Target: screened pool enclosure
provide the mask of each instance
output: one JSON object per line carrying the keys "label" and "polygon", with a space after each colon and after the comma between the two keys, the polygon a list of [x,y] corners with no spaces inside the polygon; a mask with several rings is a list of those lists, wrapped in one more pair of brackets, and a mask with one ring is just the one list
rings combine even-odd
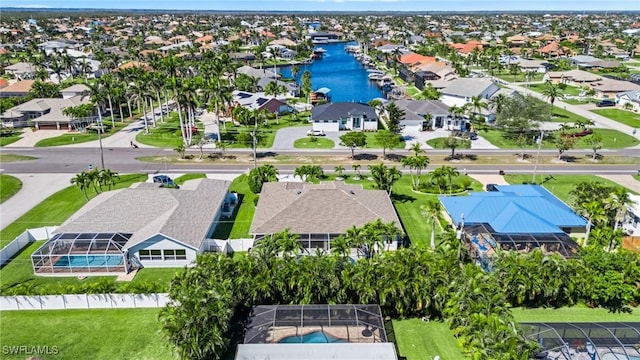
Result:
{"label": "screened pool enclosure", "polygon": [[51,274],[96,273],[126,273],[129,269],[127,255],[123,248],[133,234],[113,233],[60,233],[55,235],[41,247],[32,254],[32,261],[35,273],[41,275]]}

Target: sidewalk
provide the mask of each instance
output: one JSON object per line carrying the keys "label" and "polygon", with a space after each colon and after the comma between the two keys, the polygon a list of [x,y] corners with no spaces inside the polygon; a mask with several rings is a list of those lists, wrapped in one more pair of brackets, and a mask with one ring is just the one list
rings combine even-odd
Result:
{"label": "sidewalk", "polygon": [[[419,131],[414,128],[406,128],[401,131],[406,144],[405,148],[409,150],[414,143],[419,142],[423,149],[433,149],[432,147],[426,144],[426,141],[437,138],[444,138],[449,137],[451,132],[442,128],[438,128],[432,131]],[[499,149],[481,136],[479,134],[477,139],[471,141],[471,149]]]}
{"label": "sidewalk", "polygon": [[55,137],[68,133],[68,131],[64,130],[41,130],[33,131],[29,128],[24,128],[22,136],[19,140],[11,144],[4,146],[4,148],[19,147],[34,147],[37,142],[44,139]]}
{"label": "sidewalk", "polygon": [[[1,205],[2,209],[0,217],[0,229],[3,229],[51,195],[62,189],[71,185],[69,180],[75,175],[71,174],[11,174],[11,176],[17,177],[23,184],[21,190]],[[60,224],[41,224],[43,226],[58,225]]]}
{"label": "sidewalk", "polygon": [[613,174],[609,175],[597,175],[600,177],[610,180],[631,190],[635,192],[640,194],[640,181],[635,180],[632,175],[622,175],[624,174],[617,175]]}

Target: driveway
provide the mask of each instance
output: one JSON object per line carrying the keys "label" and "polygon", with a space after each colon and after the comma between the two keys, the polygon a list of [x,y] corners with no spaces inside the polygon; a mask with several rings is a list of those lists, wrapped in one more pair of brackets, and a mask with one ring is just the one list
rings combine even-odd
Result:
{"label": "driveway", "polygon": [[[433,131],[419,131],[417,127],[407,127],[401,132],[406,144],[405,148],[409,149],[414,143],[419,142],[423,149],[433,149],[432,147],[426,144],[426,141],[437,138],[450,137],[450,131],[440,128]],[[493,145],[485,139],[480,136],[475,140],[471,140],[471,149],[500,149]]]}
{"label": "driveway", "polygon": [[[276,133],[272,149],[277,150],[288,150],[295,149],[294,145],[294,141],[298,139],[307,137],[307,131],[311,130],[312,126],[301,126],[299,127],[290,127],[279,129]],[[325,132],[327,139],[331,139],[335,143],[334,149],[345,149],[345,147],[339,145],[340,141],[339,137],[346,132]]]}
{"label": "driveway", "polygon": [[[3,229],[38,204],[51,195],[62,189],[71,185],[69,180],[75,175],[71,174],[7,174],[16,177],[22,181],[23,185],[20,191],[2,204],[2,212],[0,218],[0,229]],[[39,224],[42,226],[58,225],[60,224]]]}

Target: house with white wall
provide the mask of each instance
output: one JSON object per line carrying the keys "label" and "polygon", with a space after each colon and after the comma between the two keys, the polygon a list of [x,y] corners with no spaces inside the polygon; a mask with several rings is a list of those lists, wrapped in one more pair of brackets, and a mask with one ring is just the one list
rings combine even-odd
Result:
{"label": "house with white wall", "polygon": [[636,112],[640,110],[640,90],[633,91],[629,91],[616,94],[616,102],[624,108],[626,104],[631,104],[631,110],[636,111]]}
{"label": "house with white wall", "polygon": [[358,131],[374,131],[378,129],[378,116],[374,109],[367,104],[344,102],[338,102],[336,103],[330,103],[316,106],[312,109],[311,120],[313,126],[313,130],[318,130],[336,132],[341,130]]}
{"label": "house with white wall", "polygon": [[230,181],[207,179],[197,179],[186,182],[180,189],[161,187],[155,183],[138,183],[129,188],[104,192],[92,199],[54,232],[53,237],[31,256],[36,275],[57,275],[73,273],[91,274],[126,273],[140,267],[178,267],[190,265],[197,255],[217,248],[212,237],[219,220],[223,214],[230,214],[229,208],[238,200],[228,192]]}
{"label": "house with white wall", "polygon": [[482,99],[488,99],[497,92],[501,88],[494,82],[487,78],[460,78],[450,82],[450,84],[445,88],[441,90],[441,101],[450,107],[455,106],[461,107],[468,103],[471,103],[473,97],[479,96]]}

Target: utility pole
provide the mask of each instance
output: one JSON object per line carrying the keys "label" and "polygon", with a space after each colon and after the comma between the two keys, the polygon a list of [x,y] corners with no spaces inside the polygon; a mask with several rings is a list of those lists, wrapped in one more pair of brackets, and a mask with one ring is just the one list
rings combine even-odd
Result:
{"label": "utility pole", "polygon": [[257,168],[257,140],[256,136],[257,124],[257,118],[254,120],[255,124],[252,133],[253,154],[254,168]]}
{"label": "utility pole", "polygon": [[102,136],[101,136],[103,129],[103,123],[101,114],[101,110],[99,104],[97,105],[98,115],[98,129],[99,145],[100,153],[101,165],[102,169],[105,169],[104,160],[104,156],[102,140]]}
{"label": "utility pole", "polygon": [[539,157],[544,136],[544,130],[541,130],[539,139],[538,140],[538,148],[536,158],[536,160],[533,173],[532,182],[534,185],[536,180],[537,169],[539,161]]}

